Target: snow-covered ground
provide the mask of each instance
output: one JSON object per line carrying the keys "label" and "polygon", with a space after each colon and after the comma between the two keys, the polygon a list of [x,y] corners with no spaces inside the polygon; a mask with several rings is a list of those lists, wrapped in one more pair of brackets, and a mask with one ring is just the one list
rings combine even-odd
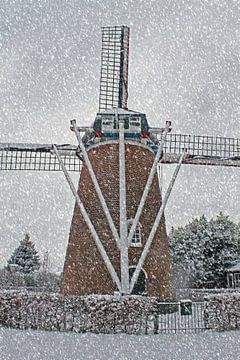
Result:
{"label": "snow-covered ground", "polygon": [[240,331],[233,331],[220,333],[207,331],[202,333],[194,334],[168,334],[150,335],[144,336],[119,334],[115,335],[107,335],[67,333],[19,330],[0,328],[0,360],[93,360],[133,360],[137,359],[152,360],[176,360],[213,360],[217,359],[226,360],[236,360],[240,358]]}

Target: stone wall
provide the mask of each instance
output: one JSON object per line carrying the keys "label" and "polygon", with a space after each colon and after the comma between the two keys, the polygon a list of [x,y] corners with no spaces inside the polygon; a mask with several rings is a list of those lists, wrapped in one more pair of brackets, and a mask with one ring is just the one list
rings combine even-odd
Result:
{"label": "stone wall", "polygon": [[101,333],[116,333],[120,332],[131,333],[146,333],[149,327],[148,319],[152,318],[152,314],[157,312],[157,300],[154,298],[141,297],[97,296],[65,296],[60,294],[19,292],[15,291],[0,291],[0,325],[10,327],[24,329],[33,329],[59,331],[90,332]]}

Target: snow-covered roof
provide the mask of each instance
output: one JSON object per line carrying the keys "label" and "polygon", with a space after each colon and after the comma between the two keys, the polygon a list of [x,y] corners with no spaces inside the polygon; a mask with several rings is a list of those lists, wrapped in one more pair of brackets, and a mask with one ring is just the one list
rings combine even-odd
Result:
{"label": "snow-covered roof", "polygon": [[234,272],[239,271],[240,273],[240,262],[236,264],[228,269],[227,268],[227,272]]}

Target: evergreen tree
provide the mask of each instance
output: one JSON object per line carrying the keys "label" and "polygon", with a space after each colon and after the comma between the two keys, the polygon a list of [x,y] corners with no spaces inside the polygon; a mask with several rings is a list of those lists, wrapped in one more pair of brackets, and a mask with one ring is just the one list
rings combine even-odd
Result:
{"label": "evergreen tree", "polygon": [[211,233],[211,242],[206,244],[205,245],[204,254],[205,260],[205,279],[213,284],[217,287],[221,287],[226,285],[226,276],[225,271],[228,266],[232,264],[234,260],[238,259],[239,255],[239,240],[240,238],[239,227],[235,224],[226,216],[225,217],[221,212],[216,219],[211,219],[209,222],[209,226]]}
{"label": "evergreen tree", "polygon": [[18,271],[27,274],[39,269],[41,265],[40,260],[40,258],[35,248],[34,244],[30,239],[30,238],[29,234],[26,234],[24,240],[20,241],[20,245],[16,248],[8,261],[7,265],[7,269],[14,265],[16,271]]}
{"label": "evergreen tree", "polygon": [[215,219],[207,220],[205,216],[195,219],[184,227],[176,229],[173,228],[170,234],[170,248],[174,264],[178,264],[189,273],[191,273],[191,278],[192,286],[201,287],[207,286],[216,287],[223,287],[226,283],[226,275],[225,271],[227,266],[231,264],[231,262],[239,257],[239,244],[240,234],[239,227],[235,224],[226,216],[221,213]]}

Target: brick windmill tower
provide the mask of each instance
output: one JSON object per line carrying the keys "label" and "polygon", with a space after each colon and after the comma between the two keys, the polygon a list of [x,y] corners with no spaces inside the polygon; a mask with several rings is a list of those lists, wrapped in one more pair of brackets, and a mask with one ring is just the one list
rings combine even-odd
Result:
{"label": "brick windmill tower", "polygon": [[[93,293],[112,294],[117,291],[123,294],[144,294],[165,299],[174,298],[174,291],[171,280],[171,270],[164,216],[165,207],[182,163],[188,165],[240,167],[240,139],[190,134],[171,134],[169,122],[165,128],[153,128],[149,126],[145,114],[128,110],[127,105],[129,34],[129,27],[106,27],[102,29],[102,53],[99,110],[92,127],[77,127],[74,119],[71,127],[77,137],[78,145],[62,145],[23,143],[0,143],[0,171],[62,171],[76,200],[70,233],[61,286],[61,292],[65,294],[89,294]],[[157,173],[158,163],[177,164],[166,192],[162,198]],[[77,190],[72,183],[69,171],[80,173],[80,180]]]}
{"label": "brick windmill tower", "polygon": [[174,297],[174,291],[171,279],[171,267],[164,215],[156,223],[156,218],[162,203],[159,181],[156,169],[162,151],[162,147],[153,134],[157,132],[165,137],[169,129],[169,124],[163,129],[151,129],[149,125],[145,114],[127,110],[128,82],[129,28],[124,26],[102,28],[102,44],[99,110],[92,127],[88,129],[81,138],[80,132],[87,129],[77,127],[76,122],[72,120],[72,130],[76,133],[79,143],[79,154],[83,162],[74,210],[61,285],[61,292],[65,294],[112,294],[116,291],[126,294],[142,294],[159,297],[163,299],[169,299]]}

